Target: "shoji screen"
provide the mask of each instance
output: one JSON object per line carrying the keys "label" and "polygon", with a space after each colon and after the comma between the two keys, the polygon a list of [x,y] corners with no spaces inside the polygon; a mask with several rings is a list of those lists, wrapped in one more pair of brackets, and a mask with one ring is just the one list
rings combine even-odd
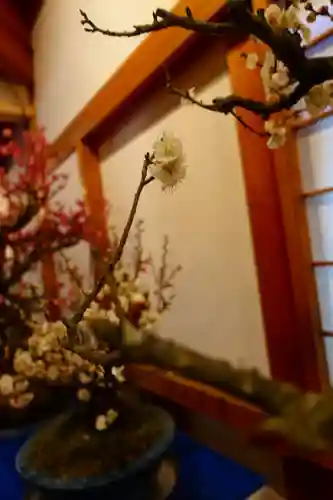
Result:
{"label": "shoji screen", "polygon": [[[306,119],[300,122],[297,128],[297,145],[301,175],[302,191],[301,195],[303,199],[308,221],[311,244],[313,274],[317,289],[318,303],[321,321],[322,334],[329,371],[331,383],[333,382],[333,165],[332,160],[333,154],[333,116],[329,110],[317,119]],[[309,50],[309,54],[315,57],[320,56],[333,55],[333,35],[327,30],[329,27],[326,21],[315,25],[313,32],[318,37],[313,45]],[[295,226],[295,231],[299,230]]]}

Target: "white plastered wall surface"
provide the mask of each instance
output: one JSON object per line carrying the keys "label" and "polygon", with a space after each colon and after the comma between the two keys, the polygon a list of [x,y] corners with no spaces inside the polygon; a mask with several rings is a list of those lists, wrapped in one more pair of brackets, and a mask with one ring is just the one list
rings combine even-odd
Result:
{"label": "white plastered wall surface", "polygon": [[[152,13],[157,4],[157,0],[123,0],[119,2],[112,0],[46,0],[35,27],[33,35],[33,44],[35,52],[35,70],[37,115],[40,122],[46,125],[49,140],[53,140],[92,97],[139,44],[143,38],[136,37],[119,40],[85,32],[80,23],[79,9],[85,10],[94,21],[101,26],[112,27],[118,31],[134,24],[149,22],[152,17]],[[160,0],[158,6],[171,10],[176,0]]]}
{"label": "white plastered wall surface", "polygon": [[[102,162],[101,171],[105,195],[112,204],[112,220],[120,230],[124,224],[139,177],[143,157],[164,130],[172,132],[182,140],[188,166],[188,178],[172,193],[162,192],[158,181],[148,186],[142,197],[137,216],[145,221],[145,246],[159,262],[163,234],[169,234],[172,264],[180,264],[184,267],[177,280],[176,297],[171,311],[163,316],[159,326],[159,333],[166,337],[172,337],[185,344],[210,355],[224,357],[234,362],[257,367],[264,373],[268,372],[268,365],[259,295],[241,165],[240,154],[235,125],[232,119],[219,114],[211,113],[191,105],[180,106],[149,127],[140,128],[149,113],[156,113],[157,102],[145,107],[119,136],[112,139],[109,156]],[[228,76],[226,71],[205,88],[199,97],[206,101],[217,95],[228,94],[231,90]]]}
{"label": "white plastered wall surface", "polygon": [[[163,235],[168,234],[170,238],[172,264],[182,264],[184,269],[177,279],[177,295],[172,308],[160,321],[158,333],[166,337],[171,337],[207,354],[226,358],[234,362],[257,367],[265,374],[269,372],[262,316],[240,157],[235,124],[232,119],[187,105],[172,112],[124,145],[114,141],[111,153],[102,163],[102,177],[105,197],[112,205],[112,221],[120,230],[126,218],[138,180],[143,156],[164,129],[171,130],[183,140],[189,166],[187,180],[172,194],[162,193],[158,184],[149,186],[143,196],[138,215],[146,222],[145,249],[159,259]],[[118,29],[150,19],[152,11],[157,5],[156,0],[124,0],[113,9],[111,0],[49,0],[44,7],[34,34],[37,115],[41,124],[46,125],[48,138],[52,140],[105,82],[141,40],[137,38],[121,40],[93,36],[83,32],[79,22],[78,8],[85,9],[97,23]],[[230,81],[225,73],[206,88],[203,97],[208,98],[230,92]],[[76,158],[72,155],[64,169],[76,178],[77,170]],[[70,186],[62,196],[69,204],[74,198]],[[171,8],[175,1],[158,1],[159,6]],[[72,251],[72,256],[82,262],[82,253]]]}

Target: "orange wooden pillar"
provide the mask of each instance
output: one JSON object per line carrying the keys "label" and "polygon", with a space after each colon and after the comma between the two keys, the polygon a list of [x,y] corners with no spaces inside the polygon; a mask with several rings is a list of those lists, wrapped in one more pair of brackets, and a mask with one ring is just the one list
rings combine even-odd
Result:
{"label": "orange wooden pillar", "polygon": [[[100,162],[97,153],[92,150],[93,149],[80,140],[77,146],[76,150],[81,180],[84,190],[85,203],[88,217],[87,218],[89,238],[91,249],[95,248],[100,252],[101,256],[104,256],[109,246],[108,232],[107,227],[107,206],[103,195],[103,191],[100,167]],[[99,270],[98,265],[95,270],[98,274]]]}
{"label": "orange wooden pillar", "polygon": [[[253,240],[266,336],[266,341],[272,377],[295,383],[305,390],[321,391],[327,383],[327,371],[325,367],[323,348],[318,339],[319,321],[316,310],[316,293],[311,284],[311,265],[309,240],[306,228],[305,214],[302,210],[299,187],[300,181],[297,160],[295,138],[291,139],[284,148],[276,152],[267,149],[266,138],[254,135],[251,131],[238,124],[238,132]],[[327,500],[333,497],[333,472],[324,466],[318,465],[304,458],[289,456],[281,458],[285,484],[286,496],[287,500]],[[257,46],[251,41],[247,42],[229,52],[227,59],[233,93],[261,100],[265,99],[264,93],[258,73],[247,71],[244,60],[239,56],[243,52],[252,52],[257,50]],[[263,119],[243,110],[239,113],[249,125],[258,131],[263,132]],[[254,8],[267,7],[267,0],[254,0]]]}

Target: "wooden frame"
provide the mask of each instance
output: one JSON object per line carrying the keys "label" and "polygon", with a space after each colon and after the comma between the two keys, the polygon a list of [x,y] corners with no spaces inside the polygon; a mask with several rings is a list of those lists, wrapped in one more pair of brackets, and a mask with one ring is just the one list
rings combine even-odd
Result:
{"label": "wooden frame", "polygon": [[[291,250],[302,247],[304,254],[308,255],[306,237],[288,246],[286,235],[289,231],[286,223],[290,207],[281,203],[280,185],[274,170],[274,156],[267,148],[264,139],[252,135],[248,130],[238,127],[243,163],[243,167],[256,260],[266,334],[266,339],[272,376],[279,379],[291,381],[306,389],[319,390],[326,382],[323,357],[318,344],[314,341],[313,328],[315,322],[311,315],[311,304],[301,291],[307,284],[306,276],[290,264]],[[198,38],[194,33],[179,30],[168,30],[147,37],[118,70],[64,130],[53,144],[51,150],[62,161],[82,144],[93,152],[78,159],[88,194],[91,190],[91,171],[97,176],[98,160],[95,153],[112,133],[125,118],[131,108],[157,85],[161,85],[161,64],[168,62],[174,64],[192,51],[190,45]],[[261,85],[256,77],[250,77],[239,55],[246,45],[237,50],[230,50],[228,62],[233,91],[243,94],[250,93],[256,97],[262,97]],[[201,19],[210,19],[218,16],[222,17],[225,4],[222,0],[211,0],[203,3],[198,0],[193,0],[192,11]],[[94,222],[101,231],[105,221],[99,206],[90,198],[90,212],[94,214]],[[263,125],[257,117],[247,116],[254,127],[259,128]],[[181,0],[175,8],[175,12],[183,12],[188,2]],[[300,275],[303,279],[302,286],[296,285]],[[225,43],[231,45],[235,40],[226,39]],[[300,344],[304,355],[300,359]],[[290,224],[288,239],[292,236]],[[101,195],[101,184],[98,189]]]}
{"label": "wooden frame", "polygon": [[[306,293],[300,293],[296,288],[298,278],[304,285],[309,277],[301,271],[300,263],[294,266],[290,260],[298,249],[302,249],[302,266],[309,257],[307,234],[299,208],[290,212],[298,181],[294,180],[285,200],[281,203],[282,187],[287,175],[286,149],[278,156],[268,150],[264,139],[253,135],[242,127],[238,127],[248,205],[252,230],[269,357],[273,377],[293,382],[306,389],[319,390],[326,378],[322,375],[321,356],[313,333],[317,319],[313,313],[314,298],[312,289],[306,288]],[[154,86],[161,84],[161,65],[166,62],[175,64],[189,55],[191,46],[198,36],[188,32],[171,30],[153,34],[146,39],[65,129],[51,147],[51,152],[57,155],[60,162],[77,150],[82,179],[87,193],[86,199],[90,213],[94,215],[94,222],[106,238],[105,220],[98,205],[102,192],[97,151],[114,129],[115,121],[118,125],[128,114],[128,109],[144,98]],[[236,400],[218,391],[213,391],[200,384],[192,384],[179,377],[173,377],[163,372],[154,372],[154,377],[147,377],[147,368],[135,367],[129,371],[141,386],[166,398],[188,405],[190,409],[206,413],[215,418],[226,420],[232,425],[248,434],[266,416],[256,408]],[[257,78],[249,76],[239,55],[249,45],[243,45],[235,49],[231,49],[228,55],[228,63],[233,91],[262,98],[261,85]],[[187,4],[198,18],[207,19],[223,15],[225,2],[220,0],[180,0],[174,12],[183,12]],[[302,234],[297,240],[292,238],[291,229],[295,221],[302,223]],[[307,457],[333,470],[331,457]],[[245,115],[253,127],[263,126],[257,117]],[[283,171],[278,175],[275,170],[276,161],[282,166]],[[94,179],[95,195],[90,190],[92,175]],[[236,40],[225,40],[228,45],[234,45]]]}
{"label": "wooden frame", "polygon": [[30,94],[28,88],[22,85],[18,85],[6,83],[6,85],[10,91],[12,95],[11,99],[2,98],[0,101],[0,121],[6,121],[15,122],[23,119],[24,118],[31,120],[35,118],[35,108],[32,102]]}
{"label": "wooden frame", "polygon": [[[288,207],[281,204],[279,183],[275,175],[273,154],[267,147],[264,139],[253,135],[249,131],[239,127],[243,166],[256,258],[269,357],[273,377],[293,382],[307,389],[315,390],[321,387],[322,378],[316,361],[309,364],[309,360],[317,360],[318,355],[311,328],[303,332],[304,320],[301,315],[309,306],[302,301],[303,294],[295,296],[295,279],[289,262],[290,254],[286,238],[286,219]],[[189,42],[198,38],[194,34],[176,29],[153,34],[146,39],[65,129],[51,147],[51,151],[62,161],[75,150],[81,152],[83,147],[86,154],[79,154],[79,163],[86,192],[90,192],[92,171],[96,179],[99,175],[99,165],[96,151],[106,140],[105,126],[116,120],[118,125],[127,115],[128,104],[132,106],[139,95],[141,100],[156,84],[160,84],[160,64],[171,60],[175,62],[191,52]],[[245,45],[229,51],[228,62],[232,85],[235,92],[252,94],[260,98],[263,92],[258,78],[250,78],[238,53],[247,49]],[[192,10],[201,20],[223,15],[225,3],[220,0],[211,0],[204,3],[198,0],[193,0]],[[89,212],[94,214],[94,222],[101,231],[106,231],[104,215],[97,204],[102,192],[101,180],[93,182],[99,193],[94,196],[88,195]],[[262,126],[257,117],[246,116],[254,127]],[[174,12],[183,12],[188,2],[181,0]],[[300,345],[305,346],[306,356],[300,360]],[[236,41],[225,40],[229,44]]]}

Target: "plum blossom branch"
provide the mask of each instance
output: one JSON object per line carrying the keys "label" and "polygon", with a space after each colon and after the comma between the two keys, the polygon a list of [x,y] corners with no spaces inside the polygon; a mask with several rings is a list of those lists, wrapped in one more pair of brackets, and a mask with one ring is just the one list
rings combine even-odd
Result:
{"label": "plum blossom branch", "polygon": [[88,16],[86,12],[80,9],[81,18],[81,24],[87,32],[100,34],[112,37],[133,37],[144,34],[163,30],[170,27],[178,27],[202,33],[213,34],[223,34],[226,29],[235,29],[235,25],[231,22],[217,23],[208,23],[197,20],[194,19],[189,8],[188,7],[186,16],[179,16],[173,13],[163,9],[157,9],[153,14],[153,22],[149,24],[137,25],[133,27],[133,30],[123,31],[112,31],[108,29],[103,29],[97,26]]}
{"label": "plum blossom branch", "polygon": [[[275,61],[270,67],[262,67],[262,73],[266,72],[266,80],[278,80],[284,77],[284,84],[279,84],[275,90],[271,85],[271,95],[264,102],[246,96],[232,95],[224,97],[217,97],[207,104],[196,99],[188,93],[173,89],[178,95],[207,110],[233,115],[240,123],[254,132],[259,133],[250,127],[236,111],[237,108],[243,108],[261,117],[266,121],[274,114],[291,108],[304,98],[306,104],[314,100],[318,103],[318,93],[321,87],[333,79],[333,57],[308,57],[304,43],[308,42],[311,34],[310,30],[300,19],[300,5],[302,4],[308,12],[308,22],[312,22],[320,15],[332,18],[327,5],[316,10],[309,0],[295,0],[286,9],[282,9],[276,4],[270,5],[266,10],[260,9],[255,13],[251,11],[246,0],[232,0],[227,4],[227,22],[206,22],[195,19],[191,11],[186,9],[186,16],[180,16],[163,9],[158,9],[153,13],[153,23],[135,26],[133,30],[116,32],[99,28],[91,21],[86,13],[81,10],[82,24],[85,30],[110,36],[136,36],[173,27],[177,27],[203,34],[216,35],[223,35],[228,31],[233,31],[255,39],[268,46]],[[326,91],[326,98],[322,97],[320,107],[315,103],[315,111],[327,104],[331,105],[333,101],[333,91],[329,95]],[[268,130],[272,130],[271,122],[260,135],[269,135]],[[275,140],[269,141],[270,144],[275,144]]]}
{"label": "plum blossom branch", "polygon": [[60,250],[74,245],[76,241],[70,239],[66,242],[62,241],[62,242],[56,245],[50,246],[43,249],[35,248],[26,258],[23,262],[18,262],[13,269],[10,277],[6,280],[1,280],[1,290],[5,289],[6,290],[13,285],[18,282],[23,275],[37,262],[40,260],[43,255],[50,253],[55,253]]}
{"label": "plum blossom branch", "polygon": [[234,111],[234,109],[229,110],[229,105],[227,102],[225,103],[226,111],[222,111],[223,103],[217,103],[213,102],[209,104],[197,99],[187,90],[183,90],[173,87],[170,81],[168,79],[167,84],[167,88],[174,94],[204,109],[211,111],[219,112],[223,112],[226,114],[230,113],[234,118],[246,128],[255,134],[261,136],[267,136],[267,133],[255,130],[252,126],[245,122],[245,120]]}
{"label": "plum blossom branch", "polygon": [[107,265],[107,269],[96,283],[90,293],[86,295],[79,310],[75,313],[69,322],[69,327],[71,331],[83,317],[86,310],[101,290],[106,282],[107,276],[108,273],[112,274],[116,265],[119,261],[122,255],[130,230],[132,226],[142,192],[145,187],[155,179],[153,177],[147,178],[149,166],[153,164],[153,159],[149,153],[147,153],[143,165],[141,175],[141,179],[135,194],[130,212],[120,240]]}

